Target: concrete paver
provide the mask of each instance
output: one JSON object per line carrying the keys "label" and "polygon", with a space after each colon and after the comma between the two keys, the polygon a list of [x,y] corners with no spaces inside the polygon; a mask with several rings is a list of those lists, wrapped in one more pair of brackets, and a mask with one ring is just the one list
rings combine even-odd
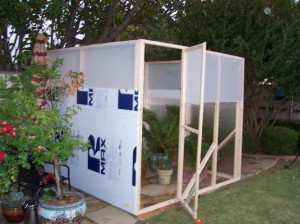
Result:
{"label": "concrete paver", "polygon": [[92,213],[87,213],[86,216],[88,219],[93,221],[97,223],[98,224],[134,224],[138,221],[137,218],[124,211],[121,210],[113,206],[108,206],[104,208],[97,211],[91,212]]}

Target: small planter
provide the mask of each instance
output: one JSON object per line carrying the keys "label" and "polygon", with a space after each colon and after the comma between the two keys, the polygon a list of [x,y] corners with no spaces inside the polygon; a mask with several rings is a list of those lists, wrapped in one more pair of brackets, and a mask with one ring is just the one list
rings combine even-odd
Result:
{"label": "small planter", "polygon": [[25,201],[29,199],[29,197],[23,194],[25,193],[21,192],[17,192],[13,191],[9,193],[4,195],[2,198],[1,202],[2,212],[5,219],[10,223],[15,223],[22,222],[24,219],[24,213],[22,207]]}
{"label": "small planter", "polygon": [[24,219],[24,213],[22,208],[20,207],[13,207],[3,206],[2,204],[2,211],[4,218],[8,221],[6,222],[13,223],[18,223],[23,221]]}
{"label": "small planter", "polygon": [[72,224],[81,223],[81,222],[84,218],[84,216],[86,212],[86,203],[84,197],[81,193],[75,192],[65,192],[65,195],[69,194],[73,194],[79,196],[80,200],[73,203],[56,205],[52,204],[49,204],[43,200],[40,200],[40,204],[38,208],[38,212],[40,221],[42,223],[52,224],[57,223],[62,224],[60,223]]}
{"label": "small planter", "polygon": [[171,178],[173,173],[173,169],[171,170],[158,170],[160,169],[157,170],[158,174],[159,183],[163,185],[167,185],[171,183]]}

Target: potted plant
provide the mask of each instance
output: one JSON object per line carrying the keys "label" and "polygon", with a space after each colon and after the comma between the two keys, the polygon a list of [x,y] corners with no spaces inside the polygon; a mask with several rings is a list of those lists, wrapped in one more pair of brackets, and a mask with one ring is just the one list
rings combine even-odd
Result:
{"label": "potted plant", "polygon": [[[144,109],[143,116],[144,125],[143,128],[143,135],[145,148],[153,152],[154,155],[156,155],[153,160],[154,167],[156,168],[160,167],[160,170],[165,169],[172,170],[174,165],[176,164],[176,157],[178,149],[179,120],[179,106],[167,105],[166,108],[166,112],[165,116],[161,119],[159,119],[156,113],[147,109]],[[168,171],[172,176],[173,171]]]}
{"label": "potted plant", "polygon": [[158,164],[157,166],[158,180],[160,184],[166,185],[171,183],[171,179],[173,172],[173,161],[171,156],[165,155],[160,158],[159,158],[157,162]]}
{"label": "potted plant", "polygon": [[3,215],[7,222],[12,223],[22,222],[24,219],[24,214],[22,206],[24,203],[26,201],[30,199],[30,197],[23,194],[25,193],[21,192],[17,192],[13,191],[8,194],[5,194],[2,198],[1,204],[2,210]]}
{"label": "potted plant", "polygon": [[[81,136],[74,136],[72,133],[72,119],[76,114],[78,107],[75,105],[62,110],[61,105],[66,96],[71,94],[75,94],[78,87],[82,85],[84,80],[84,73],[68,72],[64,77],[57,71],[57,67],[61,64],[61,61],[55,61],[51,67],[47,67],[39,65],[33,65],[28,67],[19,75],[6,78],[0,82],[1,114],[0,118],[4,117],[15,127],[16,136],[7,140],[3,141],[5,149],[1,150],[5,157],[0,164],[0,176],[9,176],[10,182],[14,182],[18,173],[18,166],[29,168],[29,159],[36,164],[42,165],[46,162],[53,162],[55,171],[56,181],[55,196],[51,202],[51,211],[58,200],[61,205],[65,199],[69,199],[71,195],[75,195],[75,199],[80,201],[81,210],[85,212],[85,204],[82,203],[82,195],[68,193],[64,194],[60,177],[60,172],[59,165],[65,163],[72,154],[74,149],[87,150],[88,143],[82,140]],[[45,214],[43,205],[49,201],[44,200],[40,200],[41,204],[40,213]],[[5,186],[7,191],[8,187],[1,179],[0,185]],[[14,170],[12,174],[7,169],[13,166]],[[33,78],[37,85],[33,85]],[[11,160],[13,164],[6,164]],[[48,220],[43,220],[43,222],[48,222]],[[58,219],[58,224],[62,221]],[[80,219],[83,217],[73,219]]]}

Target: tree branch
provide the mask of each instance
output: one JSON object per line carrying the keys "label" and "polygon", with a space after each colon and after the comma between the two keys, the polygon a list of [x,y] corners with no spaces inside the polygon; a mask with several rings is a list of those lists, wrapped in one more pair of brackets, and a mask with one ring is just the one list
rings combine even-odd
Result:
{"label": "tree branch", "polygon": [[75,17],[78,11],[80,3],[80,0],[74,0],[70,2],[72,3],[71,4],[70,15],[67,27],[65,36],[61,43],[61,47],[65,47],[64,46],[68,47],[70,44],[70,39],[75,36],[72,34],[74,33],[73,28],[75,20]]}
{"label": "tree branch", "polygon": [[102,43],[112,41],[123,31],[130,25],[135,17],[137,12],[138,12],[143,0],[137,0],[133,7],[128,12],[125,16],[121,23],[117,28],[113,22],[115,18],[114,17],[115,10],[117,5],[115,0],[112,4],[111,4],[108,21],[107,20],[106,26],[101,36],[96,42],[97,43]]}

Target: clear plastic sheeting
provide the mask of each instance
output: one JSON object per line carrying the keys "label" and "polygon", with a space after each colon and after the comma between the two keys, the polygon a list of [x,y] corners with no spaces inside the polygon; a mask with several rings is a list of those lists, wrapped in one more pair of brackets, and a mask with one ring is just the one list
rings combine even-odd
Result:
{"label": "clear plastic sheeting", "polygon": [[176,61],[172,62],[173,61],[166,63],[162,62],[158,63],[146,63],[149,69],[148,73],[152,75],[148,75],[148,88],[152,90],[179,90],[180,88],[180,75],[181,65],[180,61]]}
{"label": "clear plastic sheeting", "polygon": [[168,62],[154,62],[145,63],[145,73],[144,86],[145,90],[144,106],[145,107],[154,111],[155,111],[160,118],[164,116],[165,110],[165,105],[178,105],[179,107],[181,77],[180,73],[181,69],[181,65],[180,61],[172,61]]}

